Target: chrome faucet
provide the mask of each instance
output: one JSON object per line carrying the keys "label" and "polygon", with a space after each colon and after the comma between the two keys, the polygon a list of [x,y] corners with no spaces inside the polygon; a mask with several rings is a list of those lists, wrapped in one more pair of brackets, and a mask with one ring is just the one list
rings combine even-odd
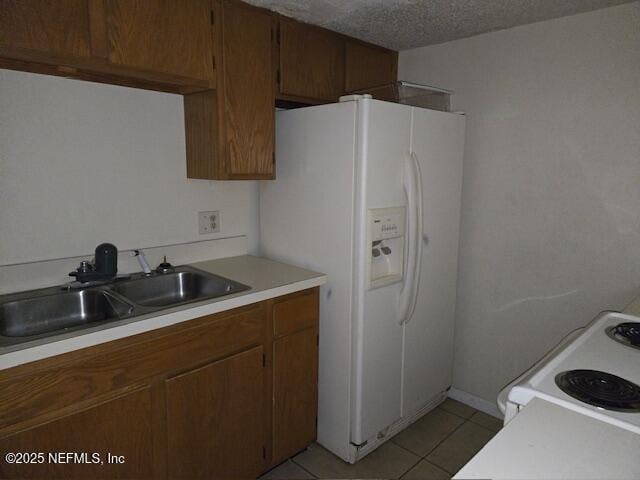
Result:
{"label": "chrome faucet", "polygon": [[152,272],[152,270],[148,263],[146,259],[143,251],[139,249],[134,249],[130,254],[131,256],[135,256],[136,257],[141,268],[145,275],[150,275]]}

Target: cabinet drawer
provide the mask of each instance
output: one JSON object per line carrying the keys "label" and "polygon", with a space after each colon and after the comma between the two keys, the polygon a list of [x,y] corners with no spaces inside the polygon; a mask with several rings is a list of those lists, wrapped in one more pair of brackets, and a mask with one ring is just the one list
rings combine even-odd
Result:
{"label": "cabinet drawer", "polygon": [[286,297],[281,300],[276,302],[273,307],[273,314],[274,336],[279,337],[316,325],[318,321],[318,288],[312,290]]}

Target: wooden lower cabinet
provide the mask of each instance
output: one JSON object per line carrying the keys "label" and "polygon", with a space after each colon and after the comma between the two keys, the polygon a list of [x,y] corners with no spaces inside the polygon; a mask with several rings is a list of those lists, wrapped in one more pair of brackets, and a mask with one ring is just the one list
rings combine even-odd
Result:
{"label": "wooden lower cabinet", "polygon": [[[267,468],[304,448],[315,439],[317,382],[317,324],[318,292],[315,288],[61,355],[0,371],[0,479],[207,479],[255,479]],[[45,455],[43,463],[8,463],[3,459],[7,453],[36,454],[41,452]],[[285,327],[274,335],[274,322]],[[98,453],[103,464],[92,463]],[[57,464],[50,460],[62,454]]]}
{"label": "wooden lower cabinet", "polygon": [[[127,393],[89,408],[76,412],[0,439],[0,450],[3,456],[0,462],[0,478],[69,479],[117,479],[152,478],[156,475],[153,457],[152,395],[149,387]],[[9,453],[28,456],[21,459],[23,463],[8,463],[4,457]],[[108,454],[124,458],[124,463],[109,463]],[[84,455],[79,464],[67,457],[67,453]]]}
{"label": "wooden lower cabinet", "polygon": [[273,445],[273,462],[277,463],[293,455],[303,449],[316,439],[317,404],[317,381],[318,359],[317,328],[308,328],[276,340],[273,345],[274,355],[274,372]]}
{"label": "wooden lower cabinet", "polygon": [[249,350],[173,377],[166,381],[168,445],[169,457],[168,461],[169,479],[210,479],[255,478],[265,467],[265,443],[263,423],[264,414],[263,395],[264,366],[262,345]]}
{"label": "wooden lower cabinet", "polygon": [[318,343],[319,293],[318,289],[312,289],[276,299],[271,309],[273,328],[273,362],[272,460],[271,465],[277,464],[300,451],[316,439],[317,423],[318,367]]}

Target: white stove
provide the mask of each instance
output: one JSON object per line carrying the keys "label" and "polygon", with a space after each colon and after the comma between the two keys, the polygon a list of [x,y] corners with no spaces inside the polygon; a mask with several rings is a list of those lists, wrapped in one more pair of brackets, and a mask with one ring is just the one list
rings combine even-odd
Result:
{"label": "white stove", "polygon": [[586,327],[572,332],[556,347],[526,372],[503,390],[498,397],[498,404],[505,416],[505,425],[533,398],[539,398],[631,431],[640,434],[640,342],[640,317],[616,313],[602,313]]}

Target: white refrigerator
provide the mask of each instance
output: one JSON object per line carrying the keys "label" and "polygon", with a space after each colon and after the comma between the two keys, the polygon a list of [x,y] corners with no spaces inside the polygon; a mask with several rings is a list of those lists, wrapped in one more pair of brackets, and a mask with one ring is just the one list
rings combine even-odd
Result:
{"label": "white refrigerator", "polygon": [[353,96],[340,103],[276,112],[277,179],[260,183],[260,238],[262,255],[328,274],[328,281],[320,291],[318,443],[352,464],[443,401],[451,382],[465,118],[459,115]]}

